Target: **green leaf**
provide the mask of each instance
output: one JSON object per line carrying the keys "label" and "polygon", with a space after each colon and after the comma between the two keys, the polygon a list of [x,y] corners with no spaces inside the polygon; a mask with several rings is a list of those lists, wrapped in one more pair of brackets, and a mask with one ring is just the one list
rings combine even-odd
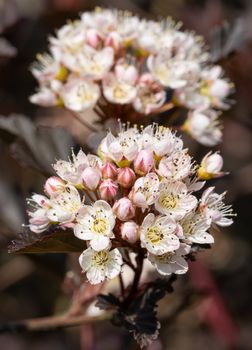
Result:
{"label": "green leaf", "polygon": [[28,231],[21,233],[17,239],[12,241],[9,247],[9,253],[15,253],[13,254],[22,253],[61,253],[82,252],[86,247],[85,242],[80,240],[74,236],[73,231],[69,230],[55,229],[54,232],[40,234],[40,235]]}

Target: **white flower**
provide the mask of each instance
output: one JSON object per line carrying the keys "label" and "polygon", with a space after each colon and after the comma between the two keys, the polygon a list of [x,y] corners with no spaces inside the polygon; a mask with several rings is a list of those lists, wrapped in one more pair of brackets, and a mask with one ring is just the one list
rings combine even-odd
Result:
{"label": "white flower", "polygon": [[[74,221],[78,212],[83,205],[80,195],[78,191],[74,186],[68,185],[62,191],[58,191],[52,194],[51,198],[51,208],[48,212],[48,217],[50,221],[60,223],[62,224],[72,222]],[[83,200],[84,202],[84,197]]]}
{"label": "white flower", "polygon": [[176,150],[181,150],[183,146],[183,143],[181,139],[175,136],[175,134],[171,132],[170,128],[156,125],[158,124],[153,124],[148,126],[144,129],[140,138],[138,142],[140,147],[144,149],[148,149],[148,148],[152,149],[156,156],[159,157],[170,154]]}
{"label": "white flower", "polygon": [[37,194],[33,194],[31,198],[27,200],[27,203],[31,206],[31,210],[28,211],[29,219],[29,226],[30,230],[36,233],[40,233],[46,230],[50,225],[50,221],[48,217],[48,211],[51,207],[51,201],[46,197],[42,195]]}
{"label": "white flower", "polygon": [[135,98],[137,93],[136,83],[138,76],[138,72],[134,65],[118,64],[115,68],[115,73],[108,73],[103,80],[103,93],[107,100],[113,103],[123,104],[127,104],[132,102]]}
{"label": "white flower", "polygon": [[190,113],[187,120],[184,125],[184,130],[188,132],[191,136],[204,145],[209,146],[213,146],[217,144],[221,141],[222,137],[222,133],[218,119],[218,113],[214,110],[205,110],[201,112],[199,111],[194,111]]}
{"label": "white flower", "polygon": [[138,178],[135,183],[129,195],[129,197],[136,206],[145,209],[147,208],[155,202],[159,195],[159,179],[157,175],[155,173],[151,172],[146,175],[146,176]]}
{"label": "white flower", "polygon": [[115,10],[106,9],[102,9],[98,7],[92,12],[84,12],[81,16],[81,20],[83,25],[88,28],[94,28],[100,33],[104,36],[115,29],[116,29],[117,25],[117,11]]}
{"label": "white flower", "polygon": [[187,272],[188,270],[188,264],[184,258],[182,257],[190,252],[190,246],[189,246],[185,244],[181,243],[179,248],[176,251],[172,252],[168,252],[164,254],[160,255],[156,255],[152,254],[149,253],[147,257],[157,270],[157,272],[161,275],[165,276],[173,274],[173,273],[178,274],[183,274]]}
{"label": "white flower", "polygon": [[202,79],[200,92],[209,98],[210,102],[213,107],[222,109],[226,109],[230,106],[226,103],[224,101],[230,93],[231,89],[231,84],[225,79],[221,78],[222,74],[223,74],[221,66],[213,66],[212,68],[203,70],[201,76]]}
{"label": "white flower", "polygon": [[169,50],[165,48],[160,50],[156,56],[149,56],[147,61],[147,65],[151,73],[157,81],[159,81],[163,86],[168,87],[175,89],[183,87],[190,83],[191,81],[195,81],[198,77],[200,72],[200,66],[198,62],[193,60],[185,60],[173,55],[172,49]]}
{"label": "white flower", "polygon": [[106,250],[96,251],[91,248],[87,248],[79,257],[79,262],[83,270],[86,274],[88,281],[92,284],[98,284],[104,281],[105,278],[112,279],[118,275],[121,271],[121,267],[123,263],[121,254],[118,249],[114,249],[110,251]]}
{"label": "white flower", "polygon": [[76,22],[69,23],[61,27],[57,32],[56,37],[49,37],[50,45],[50,50],[55,60],[64,64],[67,68],[71,70],[76,62],[76,55],[83,50],[83,47],[85,43],[86,35],[86,28],[82,25],[80,21],[74,21]]}
{"label": "white flower", "polygon": [[227,109],[229,105],[225,100],[230,93],[232,85],[225,79],[220,79],[220,75],[222,74],[222,70],[219,66],[215,66],[210,69],[204,69],[200,74],[197,81],[192,84],[176,89],[174,97],[174,101],[180,103],[178,104],[183,105],[190,109],[196,109],[202,111],[206,109],[212,108]]}
{"label": "white flower", "polygon": [[161,38],[162,34],[162,29],[160,25],[160,23],[154,21],[150,21],[143,20],[140,24],[138,28],[139,28],[139,34],[137,38],[138,46],[139,44],[140,48],[145,50],[149,52],[155,53],[160,47],[159,46],[160,42],[159,39]]}
{"label": "white flower", "polygon": [[226,192],[222,193],[223,194],[218,194],[214,192],[214,187],[210,187],[204,191],[201,198],[200,209],[202,211],[207,211],[211,217],[212,218],[212,222],[219,226],[224,227],[230,226],[233,222],[233,220],[228,217],[235,216],[233,212],[231,205],[225,205],[223,201],[224,198],[226,194]]}
{"label": "white flower", "polygon": [[140,20],[137,16],[129,15],[125,14],[127,13],[123,13],[117,12],[117,23],[116,30],[119,34],[122,39],[123,43],[127,46],[128,45],[135,39],[138,37],[138,28],[140,24]]}
{"label": "white flower", "polygon": [[103,78],[109,71],[113,64],[114,60],[114,50],[110,47],[106,47],[100,50],[97,50],[87,45],[83,47],[83,51],[76,55],[76,61],[74,67],[72,67],[72,71],[88,79],[93,80],[99,80]]}
{"label": "white flower", "polygon": [[140,234],[141,246],[147,249],[151,253],[157,255],[161,255],[165,253],[173,251],[179,248],[179,240],[175,233],[176,233],[177,225],[174,220],[167,216],[159,216],[155,217],[154,213],[149,213],[145,218],[140,228]]}
{"label": "white flower", "polygon": [[60,160],[56,162],[53,166],[54,170],[55,170],[59,177],[73,185],[78,186],[82,186],[82,174],[84,170],[88,167],[93,167],[97,169],[99,168],[101,164],[101,160],[96,156],[92,155],[86,155],[81,149],[76,156],[72,151],[72,161],[66,161]]}
{"label": "white flower", "polygon": [[65,106],[69,109],[76,112],[80,112],[93,107],[96,103],[100,96],[100,89],[98,85],[90,81],[85,80],[78,78],[70,77],[67,82],[62,88],[60,92],[60,96],[62,99]]}
{"label": "white flower", "polygon": [[110,238],[114,238],[113,230],[115,223],[115,217],[112,210],[110,206],[107,202],[102,200],[97,200],[93,206],[85,206],[79,211],[77,219],[77,223],[74,228],[74,233],[79,239],[86,240],[90,241],[90,244],[93,250],[100,251],[109,248],[110,244]]}
{"label": "white flower", "polygon": [[129,163],[133,161],[137,154],[139,149],[137,141],[138,136],[138,132],[135,128],[131,128],[127,130],[120,132],[118,136],[116,137],[109,133],[101,143],[100,148],[101,151],[104,156],[110,158],[121,166],[125,166],[129,164]]}
{"label": "white flower", "polygon": [[191,110],[197,110],[202,111],[211,107],[211,104],[209,99],[206,95],[202,95],[199,90],[199,84],[201,83],[197,82],[199,83],[183,87],[175,90],[173,98],[173,102],[180,105],[185,107]]}
{"label": "white flower", "polygon": [[59,105],[59,99],[57,95],[53,90],[48,87],[44,86],[41,86],[35,94],[31,95],[29,99],[31,103],[41,105],[39,106],[47,107],[51,107]]}
{"label": "white flower", "polygon": [[141,113],[145,114],[149,114],[161,107],[165,103],[166,95],[165,91],[160,84],[155,81],[151,75],[152,74],[144,73],[140,78],[137,87],[137,95],[133,102],[133,106],[135,110]]}
{"label": "white flower", "polygon": [[51,56],[47,54],[41,55],[42,54],[38,55],[37,56],[37,61],[33,63],[31,67],[31,71],[34,76],[39,82],[40,84],[44,84],[49,83],[54,79],[59,80],[63,80],[65,79],[67,75],[67,71],[65,67],[63,66],[58,62]]}
{"label": "white flower", "polygon": [[209,214],[205,212],[206,213],[202,213],[194,212],[186,216],[180,223],[183,229],[184,237],[191,242],[201,244],[209,244],[214,243],[214,239],[212,235],[207,232],[211,225],[212,220]]}
{"label": "white flower", "polygon": [[162,214],[168,215],[176,220],[180,220],[181,219],[195,208],[197,204],[197,198],[190,194],[189,195],[186,185],[182,182],[179,181],[173,182],[164,179],[160,182],[159,191],[159,196],[155,203],[155,207],[158,212]]}
{"label": "white flower", "polygon": [[159,163],[158,172],[159,175],[173,181],[181,180],[190,175],[193,171],[193,166],[192,159],[189,155],[187,149],[185,149],[181,151],[174,152],[169,156],[163,157]]}

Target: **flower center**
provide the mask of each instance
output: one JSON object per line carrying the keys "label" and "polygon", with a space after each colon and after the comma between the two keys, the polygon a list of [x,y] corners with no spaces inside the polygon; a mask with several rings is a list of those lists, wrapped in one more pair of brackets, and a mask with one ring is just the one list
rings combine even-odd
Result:
{"label": "flower center", "polygon": [[169,209],[173,209],[177,206],[177,202],[176,197],[172,194],[168,194],[170,195],[166,195],[162,197],[159,201],[164,208]]}
{"label": "flower center", "polygon": [[114,97],[120,99],[127,97],[127,93],[120,85],[116,85],[116,87],[114,89]]}
{"label": "flower center", "polygon": [[154,226],[147,230],[147,239],[154,245],[159,243],[163,238],[163,234],[161,230],[158,227]]}
{"label": "flower center", "polygon": [[109,255],[107,251],[100,251],[95,254],[94,255],[92,259],[94,264],[100,266],[104,266],[102,265],[106,264],[109,259]]}
{"label": "flower center", "polygon": [[106,219],[102,218],[96,218],[93,222],[93,231],[96,233],[100,234],[106,232],[108,229],[108,221]]}
{"label": "flower center", "polygon": [[169,252],[162,255],[158,256],[156,256],[156,258],[160,263],[165,263],[165,264],[169,263],[172,259],[172,257],[176,254],[173,252]]}
{"label": "flower center", "polygon": [[191,236],[194,232],[195,224],[194,222],[189,222],[183,225],[183,231],[185,236],[187,237]]}

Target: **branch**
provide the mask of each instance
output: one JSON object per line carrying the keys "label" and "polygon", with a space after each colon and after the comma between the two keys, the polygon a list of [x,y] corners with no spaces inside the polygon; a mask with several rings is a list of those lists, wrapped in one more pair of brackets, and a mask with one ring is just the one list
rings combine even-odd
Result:
{"label": "branch", "polygon": [[4,323],[6,324],[0,324],[0,333],[11,332],[9,333],[16,332],[29,332],[46,331],[59,329],[71,327],[78,326],[85,324],[90,324],[107,320],[111,319],[111,313],[107,313],[97,316],[86,316],[88,315],[75,316],[73,317],[66,314],[59,316],[54,316],[48,317],[23,320],[16,322]]}

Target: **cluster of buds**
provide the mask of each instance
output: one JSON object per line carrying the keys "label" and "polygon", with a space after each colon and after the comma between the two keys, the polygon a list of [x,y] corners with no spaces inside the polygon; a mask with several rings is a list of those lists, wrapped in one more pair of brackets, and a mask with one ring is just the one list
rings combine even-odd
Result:
{"label": "cluster of buds", "polygon": [[172,106],[182,107],[188,109],[188,117],[183,128],[201,143],[210,146],[220,142],[222,135],[218,118],[221,110],[228,108],[229,104],[227,99],[232,89],[232,84],[224,78],[221,66],[214,66],[208,62],[208,55],[202,38],[190,32],[182,31],[180,24],[175,24],[170,18],[159,21],[145,20],[126,12],[98,8],[92,12],[86,12],[82,14],[80,19],[65,25],[57,31],[56,36],[49,39],[49,54],[39,55],[31,70],[39,85],[38,91],[30,98],[31,102],[44,106],[62,106],[78,114],[92,107],[98,114],[104,111],[103,106],[111,104],[121,108],[127,107],[128,121],[131,114],[137,117],[133,120],[137,120],[145,115],[157,114],[166,110]]}
{"label": "cluster of buds", "polygon": [[106,279],[111,279],[119,275],[123,265],[129,262],[124,260],[125,251],[148,259],[156,271],[163,276],[185,273],[188,269],[187,258],[193,244],[211,244],[215,241],[209,230],[213,225],[226,226],[232,224],[232,208],[223,203],[224,194],[216,194],[213,187],[203,189],[206,180],[222,175],[222,157],[218,154],[207,154],[201,165],[197,166],[183,146],[183,141],[169,129],[154,124],[140,130],[135,127],[123,127],[117,136],[108,133],[99,146],[97,155],[85,155],[82,150],[69,161],[58,161],[53,166],[58,176],[48,178],[44,187],[45,195],[34,194],[29,201],[31,205],[29,227],[34,232],[40,233],[47,230],[50,226],[72,229],[74,235],[87,243],[87,249],[81,254],[79,261],[82,268],[91,284],[98,284]]}

